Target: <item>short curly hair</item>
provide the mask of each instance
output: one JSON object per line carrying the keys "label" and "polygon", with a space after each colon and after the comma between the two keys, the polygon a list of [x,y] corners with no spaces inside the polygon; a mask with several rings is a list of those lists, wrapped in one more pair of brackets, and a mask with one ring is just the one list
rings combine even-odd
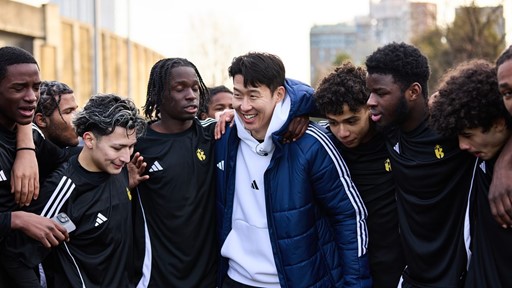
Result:
{"label": "short curly hair", "polygon": [[501,55],[497,58],[496,63],[496,68],[503,64],[505,62],[512,59],[512,46],[511,44],[508,48],[503,51]]}
{"label": "short curly hair", "polygon": [[422,88],[422,94],[425,100],[428,98],[428,86],[427,86],[430,75],[430,70],[427,57],[423,55],[419,49],[412,45],[403,42],[401,43],[392,42],[379,48],[370,55],[367,58],[365,63],[368,74],[374,74],[391,75],[396,83],[398,84],[403,92],[413,84],[416,82],[420,84]]}
{"label": "short curly hair", "polygon": [[497,119],[505,118],[507,126],[510,130],[511,124],[510,116],[504,105],[502,98],[499,92],[495,67],[490,62],[483,60],[477,59],[459,64],[453,71],[449,72],[451,74],[442,85],[439,90],[439,94],[431,108],[430,123],[431,127],[439,133],[446,136],[458,136],[464,129],[482,128],[482,132],[488,132]]}
{"label": "short curly hair", "polygon": [[351,112],[358,112],[361,108],[366,106],[366,103],[369,97],[369,91],[366,87],[365,81],[366,75],[366,71],[364,68],[355,66],[349,62],[345,62],[326,77],[322,79],[314,94],[314,96],[319,113],[323,115],[330,114],[335,115],[339,115],[343,113],[343,108],[344,104],[347,104]]}

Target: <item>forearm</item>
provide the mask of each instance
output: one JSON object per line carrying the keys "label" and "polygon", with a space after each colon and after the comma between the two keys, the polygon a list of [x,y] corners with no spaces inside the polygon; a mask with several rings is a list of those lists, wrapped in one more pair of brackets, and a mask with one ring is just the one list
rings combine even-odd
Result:
{"label": "forearm", "polygon": [[24,148],[22,147],[31,148],[35,148],[32,131],[32,124],[29,124],[25,125],[18,125],[17,128],[16,148]]}
{"label": "forearm", "polygon": [[509,180],[512,178],[512,136],[504,146],[495,164],[492,182],[489,191],[489,204],[493,215],[497,222],[503,227],[512,227],[512,181]]}
{"label": "forearm", "polygon": [[506,144],[504,146],[501,153],[500,153],[495,165],[495,172],[493,173],[504,171],[512,171],[512,137],[510,137]]}

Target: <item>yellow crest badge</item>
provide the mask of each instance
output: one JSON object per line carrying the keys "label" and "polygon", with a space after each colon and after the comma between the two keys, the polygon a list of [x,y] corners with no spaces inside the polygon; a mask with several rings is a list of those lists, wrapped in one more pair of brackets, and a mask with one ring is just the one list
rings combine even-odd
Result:
{"label": "yellow crest badge", "polygon": [[391,163],[389,158],[387,158],[384,163],[385,167],[385,169],[387,172],[391,172],[392,170]]}
{"label": "yellow crest badge", "polygon": [[201,149],[197,149],[196,152],[196,154],[199,160],[202,161],[206,160],[206,156],[203,150]]}
{"label": "yellow crest badge", "polygon": [[443,148],[439,145],[436,145],[434,149],[435,155],[438,159],[444,158],[445,155],[444,154]]}
{"label": "yellow crest badge", "polygon": [[131,191],[127,188],[126,189],[127,195],[129,200],[131,201],[132,199]]}

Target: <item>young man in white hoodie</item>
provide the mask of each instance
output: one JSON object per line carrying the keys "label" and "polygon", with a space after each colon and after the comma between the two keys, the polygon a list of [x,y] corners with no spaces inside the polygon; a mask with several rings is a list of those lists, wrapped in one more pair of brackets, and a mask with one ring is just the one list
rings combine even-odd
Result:
{"label": "young man in white hoodie", "polygon": [[277,56],[265,53],[249,53],[234,59],[229,69],[234,85],[233,107],[235,111],[235,127],[226,127],[226,132],[216,144],[215,151],[217,167],[217,205],[218,225],[221,249],[218,287],[371,287],[367,255],[367,245],[366,210],[358,192],[350,178],[347,167],[323,128],[311,122],[304,136],[290,143],[284,143],[282,136],[287,126],[294,117],[307,113],[314,107],[313,88],[296,80],[285,79],[285,66]]}

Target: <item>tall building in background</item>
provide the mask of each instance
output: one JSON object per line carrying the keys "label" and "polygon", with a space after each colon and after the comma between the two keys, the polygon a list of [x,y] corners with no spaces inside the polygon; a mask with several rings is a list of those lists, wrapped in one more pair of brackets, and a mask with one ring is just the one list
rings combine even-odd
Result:
{"label": "tall building in background", "polygon": [[[49,0],[48,2],[58,5],[61,16],[92,25],[94,25],[94,18],[95,10],[94,4],[95,0]],[[122,5],[119,5],[118,0],[97,0],[99,16],[99,23],[101,28],[120,34],[116,26],[117,18],[122,17],[126,17],[120,15],[119,11]]]}
{"label": "tall building in background", "polygon": [[328,73],[334,60],[340,55],[344,54],[350,57],[354,63],[364,63],[364,57],[370,53],[375,44],[372,35],[372,23],[368,16],[355,18],[352,23],[341,23],[334,25],[323,25],[313,26],[310,31],[310,73],[311,77],[310,82],[315,87],[321,78]]}
{"label": "tall building in background", "polygon": [[367,56],[378,47],[391,42],[409,42],[417,36],[435,27],[437,20],[437,4],[422,2],[413,2],[409,0],[369,0],[370,12],[368,16],[355,18],[352,23],[341,23],[334,25],[313,26],[310,31],[310,57],[311,83],[316,86],[319,80],[332,70],[333,63],[338,55],[343,54],[349,55],[354,64],[362,64]]}

